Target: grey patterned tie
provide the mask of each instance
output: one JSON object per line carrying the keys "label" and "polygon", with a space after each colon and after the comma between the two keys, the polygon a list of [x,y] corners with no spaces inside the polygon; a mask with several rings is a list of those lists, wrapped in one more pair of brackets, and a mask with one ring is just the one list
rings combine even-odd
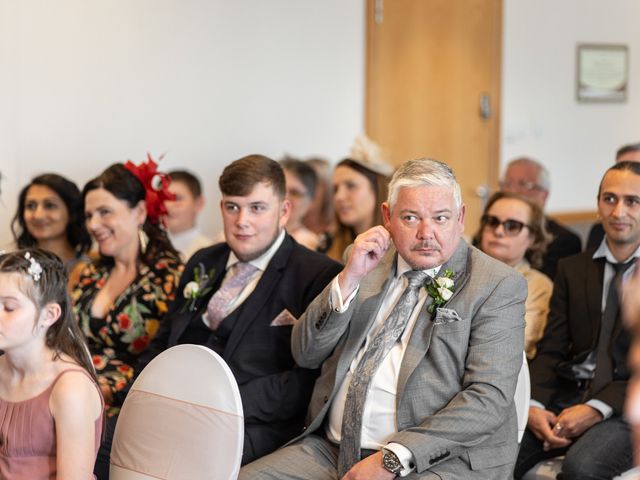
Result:
{"label": "grey patterned tie", "polygon": [[338,473],[340,479],[356,463],[360,460],[360,445],[364,402],[373,377],[381,363],[403,332],[419,297],[419,291],[428,277],[427,272],[411,270],[403,274],[408,280],[408,284],[388,317],[364,353],[352,375],[345,402],[341,430],[341,438],[338,462]]}

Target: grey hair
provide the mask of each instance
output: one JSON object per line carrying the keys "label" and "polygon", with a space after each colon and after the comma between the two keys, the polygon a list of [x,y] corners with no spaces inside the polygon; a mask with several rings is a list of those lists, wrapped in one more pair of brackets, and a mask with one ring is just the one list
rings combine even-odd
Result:
{"label": "grey hair", "polygon": [[401,165],[394,174],[389,184],[388,203],[392,210],[397,200],[399,191],[403,188],[430,186],[443,186],[452,188],[457,212],[460,212],[462,204],[461,191],[460,187],[453,172],[448,165],[439,161],[428,158],[423,158],[408,161]]}
{"label": "grey hair", "polygon": [[550,174],[546,167],[539,162],[532,158],[523,156],[512,160],[507,165],[505,172],[509,169],[510,166],[520,164],[527,165],[531,165],[537,168],[538,174],[536,184],[543,189],[548,192],[550,191],[551,187],[551,179]]}

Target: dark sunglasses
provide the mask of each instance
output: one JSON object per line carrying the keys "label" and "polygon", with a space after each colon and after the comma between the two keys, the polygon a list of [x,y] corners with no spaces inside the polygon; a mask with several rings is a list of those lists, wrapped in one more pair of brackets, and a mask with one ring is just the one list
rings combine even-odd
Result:
{"label": "dark sunglasses", "polygon": [[504,232],[508,236],[515,236],[519,234],[524,227],[531,228],[529,226],[521,222],[516,220],[510,219],[503,221],[494,216],[485,214],[481,217],[481,221],[483,228],[488,227],[495,231],[502,224]]}

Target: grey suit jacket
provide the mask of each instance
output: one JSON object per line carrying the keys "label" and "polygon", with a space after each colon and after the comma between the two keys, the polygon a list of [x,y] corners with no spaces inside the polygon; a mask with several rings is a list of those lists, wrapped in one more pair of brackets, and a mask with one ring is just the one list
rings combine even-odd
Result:
{"label": "grey suit jacket", "polygon": [[[522,359],[524,332],[524,304],[528,288],[523,277],[513,269],[489,257],[462,240],[453,256],[442,268],[456,272],[454,296],[433,314],[426,312],[431,299],[427,298],[413,331],[399,371],[397,403],[397,432],[391,440],[407,447],[416,459],[416,477],[429,478],[432,473],[460,478],[504,479],[511,475],[518,450],[516,416],[513,397]],[[390,278],[395,274],[396,252],[391,248],[380,263],[361,283],[356,297],[344,313],[330,309],[330,284],[312,303],[292,332],[292,351],[297,364],[309,368],[323,367],[315,386],[307,416],[307,429],[302,436],[321,428],[329,407],[351,364],[366,336],[388,287]]]}

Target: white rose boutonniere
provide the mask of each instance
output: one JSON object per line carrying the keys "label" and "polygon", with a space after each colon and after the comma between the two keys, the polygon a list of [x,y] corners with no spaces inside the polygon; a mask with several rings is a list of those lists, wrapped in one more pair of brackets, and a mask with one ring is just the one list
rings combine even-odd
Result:
{"label": "white rose boutonniere", "polygon": [[200,288],[200,284],[199,286],[198,282],[191,280],[193,281],[191,281],[185,285],[185,287],[183,291],[183,296],[188,299],[197,298]]}
{"label": "white rose boutonniere", "polygon": [[428,313],[433,313],[435,309],[443,305],[452,297],[455,290],[455,284],[454,279],[456,275],[452,270],[446,269],[441,276],[437,277],[431,281],[426,282],[425,287],[429,295],[433,300],[432,304],[428,308]]}
{"label": "white rose boutonniere", "polygon": [[203,264],[200,264],[194,268],[194,278],[186,284],[183,290],[183,297],[187,300],[182,310],[183,313],[187,308],[190,312],[195,310],[198,299],[206,295],[211,289],[211,287],[205,287],[209,280],[214,274],[215,270],[211,269],[208,273],[205,272]]}

